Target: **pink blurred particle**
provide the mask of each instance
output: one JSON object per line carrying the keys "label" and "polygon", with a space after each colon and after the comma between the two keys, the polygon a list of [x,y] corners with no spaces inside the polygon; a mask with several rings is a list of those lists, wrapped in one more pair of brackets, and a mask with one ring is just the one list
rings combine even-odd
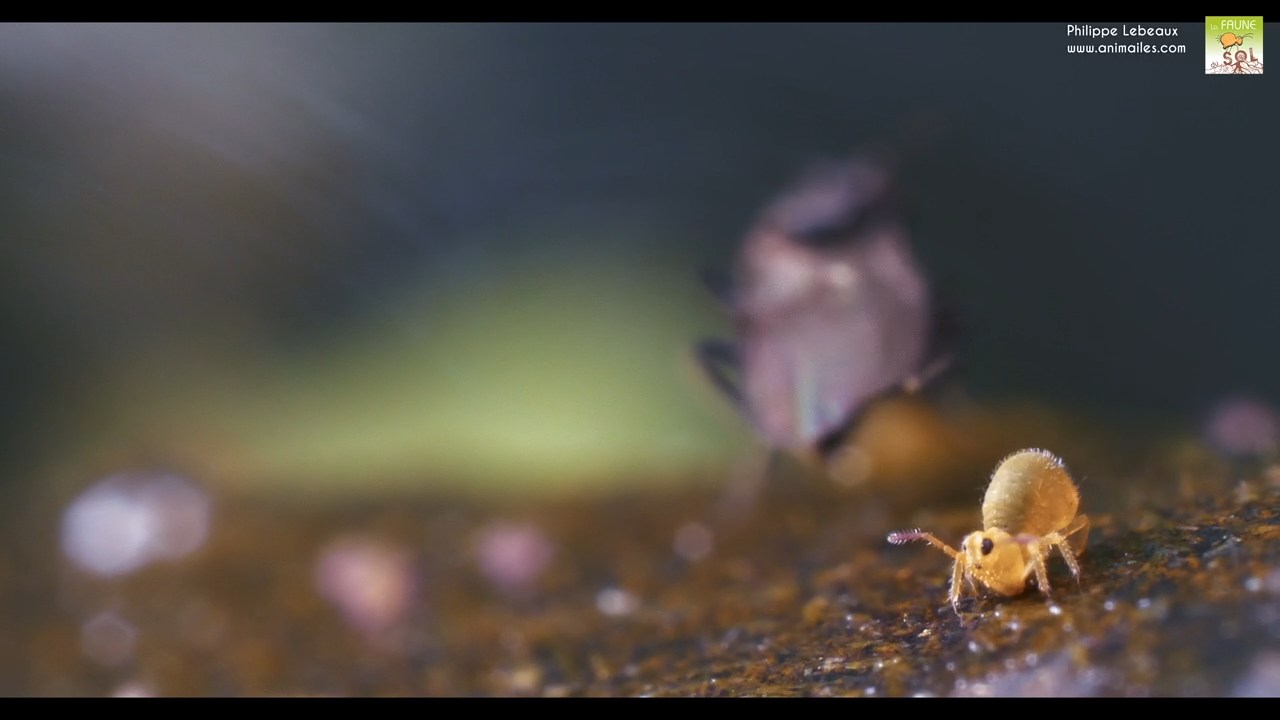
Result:
{"label": "pink blurred particle", "polygon": [[680,527],[676,532],[673,539],[673,548],[678,555],[690,562],[696,562],[708,556],[714,548],[714,535],[710,529],[699,523],[691,522]]}
{"label": "pink blurred particle", "polygon": [[1275,451],[1280,445],[1280,417],[1269,404],[1252,397],[1234,397],[1219,403],[1210,414],[1205,430],[1208,441],[1221,451],[1233,455],[1264,455]]}
{"label": "pink blurred particle", "polygon": [[316,566],[315,579],[318,592],[336,606],[348,623],[367,636],[378,638],[399,624],[410,610],[417,594],[417,582],[409,553],[398,547],[367,538],[347,537],[334,541],[322,551]]}
{"label": "pink blurred particle", "polygon": [[498,521],[485,526],[478,531],[475,545],[476,561],[482,575],[497,588],[507,593],[520,594],[529,591],[548,566],[554,554],[554,546],[537,527],[527,524]]}

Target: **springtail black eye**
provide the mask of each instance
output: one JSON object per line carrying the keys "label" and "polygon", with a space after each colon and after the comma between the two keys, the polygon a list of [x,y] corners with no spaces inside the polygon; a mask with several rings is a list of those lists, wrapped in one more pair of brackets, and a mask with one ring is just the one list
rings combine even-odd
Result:
{"label": "springtail black eye", "polygon": [[993,541],[989,538],[984,538],[981,544],[981,552],[984,556],[989,554],[993,549]]}

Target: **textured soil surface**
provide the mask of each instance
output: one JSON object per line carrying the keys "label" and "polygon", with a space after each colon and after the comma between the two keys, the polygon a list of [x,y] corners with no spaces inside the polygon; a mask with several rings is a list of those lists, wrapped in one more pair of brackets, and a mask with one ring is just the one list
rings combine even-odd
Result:
{"label": "textured soil surface", "polygon": [[[975,501],[910,511],[878,504],[875,492],[775,477],[748,508],[717,512],[720,492],[706,490],[495,505],[441,498],[335,507],[215,497],[212,531],[205,545],[189,557],[152,564],[127,575],[103,578],[81,571],[57,552],[57,509],[29,513],[6,524],[11,551],[0,558],[1,693],[8,695],[477,695],[598,696],[1280,695],[1280,484],[1265,464],[1232,464],[1185,453],[1161,456],[1130,476],[1081,480],[1083,507],[1094,520],[1078,586],[1056,554],[1050,559],[1051,600],[1031,586],[1021,597],[967,597],[955,613],[946,600],[951,560],[925,545],[890,546],[883,538],[893,528],[922,525],[953,545],[981,521]],[[346,584],[324,580],[322,557],[335,547],[360,548]]]}

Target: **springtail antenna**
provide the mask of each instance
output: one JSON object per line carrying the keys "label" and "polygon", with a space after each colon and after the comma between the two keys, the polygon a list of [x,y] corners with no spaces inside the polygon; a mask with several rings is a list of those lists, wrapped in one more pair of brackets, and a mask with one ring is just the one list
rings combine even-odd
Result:
{"label": "springtail antenna", "polygon": [[889,543],[899,545],[914,541],[923,540],[924,533],[921,529],[917,528],[911,530],[890,532],[886,538]]}
{"label": "springtail antenna", "polygon": [[958,557],[958,552],[947,545],[930,533],[924,532],[921,529],[917,528],[907,531],[898,531],[889,533],[886,539],[891,544],[899,545],[914,541],[923,541],[947,553],[952,558]]}

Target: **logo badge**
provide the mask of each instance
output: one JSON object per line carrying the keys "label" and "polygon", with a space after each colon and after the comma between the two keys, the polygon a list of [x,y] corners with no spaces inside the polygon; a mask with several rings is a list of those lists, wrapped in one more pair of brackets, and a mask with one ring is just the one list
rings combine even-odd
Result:
{"label": "logo badge", "polygon": [[1263,73],[1263,17],[1235,16],[1231,17],[1206,17],[1205,73],[1212,75],[1250,75]]}

